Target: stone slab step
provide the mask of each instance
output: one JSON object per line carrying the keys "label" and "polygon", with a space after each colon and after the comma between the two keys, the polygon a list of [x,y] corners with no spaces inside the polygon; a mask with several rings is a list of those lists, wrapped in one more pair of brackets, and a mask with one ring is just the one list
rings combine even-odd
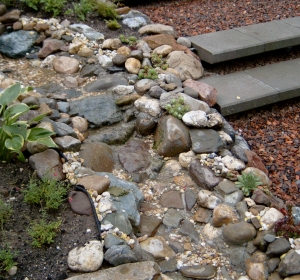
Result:
{"label": "stone slab step", "polygon": [[278,20],[257,24],[221,31],[189,37],[192,43],[192,47],[196,49],[197,53],[201,60],[205,61],[212,64],[248,56],[283,48],[295,46],[300,44],[300,17],[295,17],[282,20]]}
{"label": "stone slab step", "polygon": [[199,81],[209,84],[217,89],[218,95],[217,104],[219,105],[221,113],[225,116],[274,103],[300,96],[300,58],[296,59],[268,65],[255,68],[222,76],[218,75],[202,78]]}

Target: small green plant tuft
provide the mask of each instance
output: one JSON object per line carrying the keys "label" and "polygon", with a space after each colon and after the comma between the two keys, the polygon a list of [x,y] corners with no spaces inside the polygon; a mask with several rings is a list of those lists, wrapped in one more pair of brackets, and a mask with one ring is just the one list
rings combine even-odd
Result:
{"label": "small green plant tuft", "polygon": [[8,270],[17,264],[14,260],[14,256],[15,257],[12,251],[8,248],[4,249],[1,249],[0,252],[0,274],[4,273],[5,272],[10,271]]}
{"label": "small green plant tuft", "polygon": [[134,36],[125,37],[122,33],[120,36],[119,34],[119,38],[123,44],[130,44],[128,45],[133,46],[138,43],[138,39]]}
{"label": "small green plant tuft", "polygon": [[5,222],[9,220],[13,212],[12,207],[1,198],[0,199],[0,222],[1,230],[3,230],[3,226]]}
{"label": "small green plant tuft", "polygon": [[184,99],[183,97],[179,97],[181,98],[171,100],[171,104],[167,104],[166,107],[167,112],[175,117],[179,119],[182,119],[183,115],[189,111],[190,111],[190,108],[184,104]]}
{"label": "small green plant tuft", "polygon": [[238,181],[234,183],[236,184],[236,186],[242,190],[245,196],[249,196],[252,191],[262,184],[258,177],[251,172],[248,173],[242,172],[242,175],[237,176]]}
{"label": "small green plant tuft", "polygon": [[119,15],[115,9],[116,8],[112,5],[101,1],[95,1],[95,9],[99,15],[101,17],[107,19],[118,19],[119,17]]}
{"label": "small green plant tuft", "polygon": [[162,70],[166,70],[168,67],[167,61],[166,58],[165,58],[161,55],[155,54],[155,53],[151,55],[151,61],[154,68],[158,67],[162,69]]}
{"label": "small green plant tuft", "polygon": [[[72,3],[74,11],[73,14],[75,14],[77,18],[83,21],[87,20],[86,19],[87,14],[94,11],[95,7],[95,3],[94,5],[90,0],[82,0],[78,3]],[[70,8],[68,12],[68,13],[72,14],[70,10]]]}
{"label": "small green plant tuft", "polygon": [[33,176],[30,180],[28,188],[24,190],[25,195],[24,198],[25,202],[31,204],[40,204],[43,209],[47,210],[54,209],[58,209],[61,204],[65,201],[65,196],[67,192],[68,186],[63,182],[48,178],[47,177],[40,180],[37,179]]}
{"label": "small green plant tuft", "polygon": [[147,65],[145,66],[141,69],[139,71],[138,75],[138,79],[150,79],[154,80],[158,78],[158,75],[155,69]]}
{"label": "small green plant tuft", "polygon": [[61,13],[63,8],[67,1],[65,0],[40,0],[40,2],[42,5],[42,9],[46,12],[52,13],[53,17],[55,17]]}
{"label": "small green plant tuft", "polygon": [[61,224],[61,220],[57,219],[59,220],[50,223],[46,220],[46,216],[44,214],[42,218],[39,222],[35,221],[32,222],[30,227],[28,231],[29,235],[31,236],[33,240],[31,244],[32,244],[32,246],[40,248],[43,245],[48,245],[54,242],[54,238],[55,238]]}
{"label": "small green plant tuft", "polygon": [[39,5],[41,1],[39,0],[19,0],[24,3],[29,7],[32,9],[36,10],[37,11],[39,7]]}
{"label": "small green plant tuft", "polygon": [[114,20],[108,20],[104,22],[106,22],[106,26],[110,29],[112,30],[116,30],[121,28],[121,26],[116,19],[112,19]]}

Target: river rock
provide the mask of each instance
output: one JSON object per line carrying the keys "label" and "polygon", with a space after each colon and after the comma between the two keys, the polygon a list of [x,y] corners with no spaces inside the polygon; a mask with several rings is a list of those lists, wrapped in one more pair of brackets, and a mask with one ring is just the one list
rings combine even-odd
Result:
{"label": "river rock", "polygon": [[283,254],[288,252],[291,248],[291,246],[289,242],[286,238],[277,238],[274,242],[270,243],[266,252],[266,253],[268,256],[269,257],[274,257],[278,256],[278,257]]}
{"label": "river rock", "polygon": [[114,161],[113,157],[112,150],[107,144],[101,143],[87,143],[82,145],[82,149],[80,152],[80,157],[84,159],[84,163],[83,166],[87,167],[95,171],[110,172],[113,170],[114,165]]}
{"label": "river rock", "polygon": [[226,204],[220,204],[216,206],[213,211],[213,218],[212,222],[215,227],[219,227],[225,225],[235,223],[239,221],[236,213],[234,208]]}
{"label": "river rock", "polygon": [[267,278],[267,268],[264,264],[263,262],[253,262],[251,258],[249,259],[247,259],[245,263],[246,272],[248,276],[251,280],[266,280]]}
{"label": "river rock", "polygon": [[122,45],[122,43],[120,39],[118,38],[111,38],[104,40],[104,42],[102,44],[102,49],[106,49],[115,50],[119,49]]}
{"label": "river rock", "polygon": [[221,179],[220,178],[215,176],[214,172],[209,168],[205,166],[202,166],[199,160],[195,160],[190,163],[189,170],[189,174],[193,180],[197,185],[200,188],[204,188],[209,190],[213,190],[215,186],[216,186],[220,183]]}
{"label": "river rock", "polygon": [[151,21],[148,16],[139,11],[135,10],[130,10],[130,12],[126,14],[120,16],[122,20],[122,23],[130,28],[139,28],[143,26],[151,23]]}
{"label": "river rock", "polygon": [[187,127],[178,119],[170,115],[167,115],[162,117],[159,121],[156,129],[154,135],[154,146],[157,150],[157,153],[160,155],[172,157],[173,156],[178,156],[180,153],[188,151],[190,146],[190,139]]}
{"label": "river rock", "polygon": [[224,229],[223,232],[223,236],[226,242],[230,243],[228,244],[233,244],[240,245],[254,239],[256,235],[256,230],[253,225],[243,221],[236,223],[227,225]]}
{"label": "river rock", "polygon": [[134,102],[134,106],[140,111],[148,114],[153,117],[157,117],[160,115],[161,111],[160,104],[158,100],[150,98],[148,98],[144,96],[141,97]]}
{"label": "river rock", "polygon": [[125,63],[125,67],[128,72],[134,74],[138,74],[141,67],[141,65],[140,61],[135,58],[128,58]]}
{"label": "river rock", "polygon": [[21,11],[17,9],[13,9],[15,10],[12,10],[3,14],[4,15],[0,16],[0,23],[4,24],[8,23],[12,23],[18,21],[20,17]]}
{"label": "river rock", "polygon": [[170,68],[172,68],[178,71],[180,75],[181,80],[184,81],[188,79],[192,79],[196,80],[202,77],[204,72],[201,62],[194,57],[190,55],[186,54],[182,51],[173,51],[168,55],[167,62]]}
{"label": "river rock", "polygon": [[210,240],[214,240],[218,238],[222,235],[222,228],[218,227],[219,228],[215,227],[209,223],[207,223],[203,228],[202,232],[206,239]]}
{"label": "river rock", "polygon": [[192,150],[196,153],[200,154],[201,153],[206,153],[217,152],[221,150],[224,146],[224,144],[219,135],[215,130],[209,129],[191,129],[190,132],[189,131],[192,143]]}
{"label": "river rock", "polygon": [[232,156],[226,155],[228,156],[223,157],[222,160],[223,163],[228,169],[233,170],[243,170],[245,169],[245,165],[243,161]]}
{"label": "river rock", "polygon": [[68,255],[68,265],[71,270],[83,272],[90,272],[98,270],[102,264],[103,260],[103,246],[101,242],[97,240],[92,240],[87,243],[82,247],[71,250]]}
{"label": "river rock", "polygon": [[84,193],[80,191],[71,191],[68,195],[68,202],[72,211],[77,214],[82,215],[91,215],[93,212],[91,204],[89,199],[87,195]]}
{"label": "river rock", "polygon": [[182,118],[182,121],[188,126],[190,126],[198,128],[207,127],[208,125],[208,119],[206,113],[203,111],[197,110],[199,111],[190,111],[184,114]]}
{"label": "river rock", "polygon": [[142,79],[138,81],[137,81],[134,86],[135,89],[138,94],[143,95],[151,88],[154,86],[158,85],[157,84],[156,82],[150,79]]}
{"label": "river rock", "polygon": [[148,238],[144,241],[140,242],[140,245],[142,249],[152,254],[157,259],[164,258],[169,257],[167,258],[171,258],[175,256],[175,252],[173,250],[166,242],[162,237],[158,236],[154,237],[150,237]]}
{"label": "river rock", "polygon": [[28,51],[29,53],[31,49],[38,36],[38,33],[34,31],[28,31],[20,30],[18,31],[9,33],[1,35],[0,38],[0,52],[8,57],[13,58],[20,58],[25,56]]}
{"label": "river rock", "polygon": [[52,149],[48,149],[40,153],[32,155],[29,158],[29,164],[31,168],[37,171],[37,174],[40,179],[45,178],[45,176],[59,181],[65,179],[65,175],[63,172],[62,163],[59,155],[56,151]]}
{"label": "river rock", "polygon": [[190,164],[195,158],[195,153],[192,151],[190,151],[186,153],[180,153],[179,155],[179,159],[178,159],[180,164],[181,164],[182,167],[187,168],[188,168]]}
{"label": "river rock", "polygon": [[79,63],[77,59],[68,57],[61,56],[56,58],[53,61],[53,67],[56,72],[63,74],[71,74],[76,73],[79,69]]}
{"label": "river rock", "polygon": [[139,113],[136,120],[135,127],[137,133],[143,136],[146,136],[152,134],[156,128],[157,122],[153,117],[148,114],[144,113],[140,112],[142,113]]}
{"label": "river rock", "polygon": [[[81,145],[81,141],[71,136],[65,135],[67,136],[58,137],[54,139],[54,141],[58,146],[62,152],[69,151],[76,152],[80,150]],[[27,147],[28,149],[28,144]]]}
{"label": "river rock", "polygon": [[163,45],[161,46],[160,46],[156,48],[153,50],[153,54],[162,55],[164,57],[168,55],[172,50],[172,47],[168,45]]}
{"label": "river rock", "polygon": [[88,175],[90,176],[85,176],[81,178],[78,179],[78,184],[82,185],[88,190],[93,190],[97,191],[98,194],[101,194],[107,190],[110,184],[110,180],[107,178],[103,176],[93,175]]}
{"label": "river rock", "polygon": [[180,273],[186,277],[194,278],[199,279],[209,279],[215,277],[217,273],[217,268],[216,266],[208,265],[196,265],[194,266],[184,266],[180,268]]}
{"label": "river rock", "polygon": [[174,36],[174,37],[176,36],[176,32],[174,28],[170,26],[161,24],[149,24],[140,28],[138,31],[141,35],[158,34],[169,34]]}
{"label": "river rock", "polygon": [[271,182],[270,180],[266,174],[267,173],[265,173],[259,169],[254,167],[247,167],[244,171],[244,173],[249,174],[249,173],[253,173],[256,177],[258,177],[259,180],[262,184],[262,186],[267,186],[268,188],[271,184]]}

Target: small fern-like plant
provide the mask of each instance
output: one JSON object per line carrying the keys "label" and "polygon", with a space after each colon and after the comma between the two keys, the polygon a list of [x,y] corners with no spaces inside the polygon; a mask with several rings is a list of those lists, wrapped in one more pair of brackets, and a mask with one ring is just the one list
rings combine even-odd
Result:
{"label": "small fern-like plant", "polygon": [[234,183],[236,184],[236,186],[242,190],[245,196],[249,196],[251,192],[255,190],[258,186],[262,185],[262,183],[256,175],[255,175],[251,172],[248,173],[242,172],[242,175],[237,176],[238,181]]}
{"label": "small fern-like plant", "polygon": [[68,188],[64,182],[58,181],[54,179],[47,178],[47,177],[40,180],[32,176],[29,183],[28,188],[24,190],[25,195],[24,198],[25,202],[31,204],[38,204],[45,210],[58,209],[61,204],[65,201],[65,196],[67,192]]}
{"label": "small fern-like plant", "polygon": [[5,248],[0,250],[0,274],[4,273],[5,272],[9,271],[9,269],[17,264],[14,260],[14,254],[9,248]]}
{"label": "small fern-like plant", "polygon": [[61,220],[57,219],[59,220],[49,223],[46,219],[46,217],[44,213],[42,218],[39,222],[35,221],[32,222],[30,227],[28,231],[29,235],[31,236],[33,240],[31,244],[34,247],[40,248],[43,245],[48,245],[54,242],[54,239],[59,230],[59,228],[61,224]]}

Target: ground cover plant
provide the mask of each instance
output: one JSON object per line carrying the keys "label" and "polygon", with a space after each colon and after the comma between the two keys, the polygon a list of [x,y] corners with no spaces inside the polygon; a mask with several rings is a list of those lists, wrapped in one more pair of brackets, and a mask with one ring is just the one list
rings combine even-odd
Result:
{"label": "ground cover plant", "polygon": [[256,176],[251,172],[248,173],[242,172],[242,175],[237,176],[238,181],[236,182],[235,183],[237,187],[241,189],[245,196],[249,196],[256,188],[262,184],[257,176]]}

